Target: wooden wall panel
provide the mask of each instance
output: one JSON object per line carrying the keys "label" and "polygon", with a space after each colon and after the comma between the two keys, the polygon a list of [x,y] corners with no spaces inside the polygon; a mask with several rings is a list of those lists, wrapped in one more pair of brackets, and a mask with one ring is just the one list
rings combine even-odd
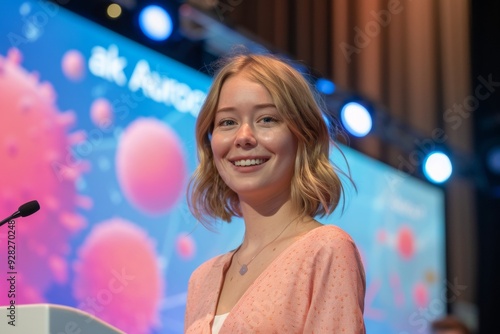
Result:
{"label": "wooden wall panel", "polygon": [[427,136],[430,136],[431,132],[437,125],[435,116],[437,109],[436,89],[437,79],[436,73],[437,69],[437,60],[435,56],[435,39],[438,31],[434,25],[432,6],[433,0],[422,0],[407,3],[403,10],[407,23],[405,43],[408,57],[407,66],[405,73],[409,92],[407,93],[408,122],[414,127]]}
{"label": "wooden wall panel", "polygon": [[345,44],[351,44],[350,35],[349,30],[350,30],[349,3],[350,0],[340,0],[336,1],[333,1],[331,8],[331,17],[332,17],[330,29],[332,37],[332,41],[326,41],[327,45],[329,44],[332,55],[332,60],[331,72],[325,74],[330,76],[340,87],[346,88],[350,87],[349,72],[351,63],[350,58],[346,57],[344,52],[342,51]]}

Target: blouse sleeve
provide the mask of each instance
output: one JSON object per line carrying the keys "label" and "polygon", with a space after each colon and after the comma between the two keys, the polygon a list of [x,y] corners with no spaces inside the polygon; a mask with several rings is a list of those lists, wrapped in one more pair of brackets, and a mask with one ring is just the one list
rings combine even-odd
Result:
{"label": "blouse sleeve", "polygon": [[186,303],[185,320],[185,333],[209,333],[208,327],[211,317],[211,312],[213,312],[213,299],[214,289],[207,288],[215,285],[213,277],[213,260],[209,260],[197,268],[192,274],[189,281]]}
{"label": "blouse sleeve", "polygon": [[185,321],[185,332],[187,332],[187,329],[195,322],[197,317],[199,317],[198,310],[197,299],[199,302],[200,296],[199,298],[198,277],[196,270],[192,275],[189,281],[188,286],[187,298],[186,302]]}
{"label": "blouse sleeve", "polygon": [[306,318],[304,333],[320,333],[365,334],[365,329],[363,317],[365,289],[365,275],[358,251],[350,236],[336,238],[321,245],[314,258],[312,280],[312,290],[309,309]]}

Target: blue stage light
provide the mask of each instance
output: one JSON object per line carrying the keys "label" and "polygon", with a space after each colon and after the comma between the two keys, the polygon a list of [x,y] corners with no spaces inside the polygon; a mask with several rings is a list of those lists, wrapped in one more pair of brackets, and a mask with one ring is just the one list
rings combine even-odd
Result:
{"label": "blue stage light", "polygon": [[320,92],[326,95],[330,95],[334,93],[335,89],[336,88],[334,83],[327,79],[321,78],[316,81],[316,89]]}
{"label": "blue stage light", "polygon": [[495,174],[500,174],[500,146],[496,146],[492,148],[487,152],[487,164],[490,171]]}
{"label": "blue stage light", "polygon": [[424,174],[428,180],[432,182],[437,184],[442,183],[448,180],[451,175],[453,170],[451,161],[447,155],[441,152],[432,152],[425,158],[423,166],[423,170]]}
{"label": "blue stage light", "polygon": [[155,5],[150,5],[143,8],[139,15],[139,24],[141,29],[146,36],[155,41],[163,41],[169,38],[173,31],[173,22],[171,17],[169,13],[163,8],[159,6]]}
{"label": "blue stage light", "polygon": [[364,137],[371,131],[372,127],[372,118],[370,113],[364,106],[359,103],[355,102],[349,102],[342,107],[340,114],[341,120],[344,127],[348,132],[354,136],[359,137]]}

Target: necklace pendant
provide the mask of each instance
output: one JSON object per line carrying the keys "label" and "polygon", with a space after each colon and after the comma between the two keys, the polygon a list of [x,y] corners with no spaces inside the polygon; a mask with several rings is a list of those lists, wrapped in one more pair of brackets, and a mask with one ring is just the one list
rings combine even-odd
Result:
{"label": "necklace pendant", "polygon": [[242,276],[246,274],[248,270],[247,265],[245,264],[243,264],[240,269],[239,272],[241,276],[242,274]]}

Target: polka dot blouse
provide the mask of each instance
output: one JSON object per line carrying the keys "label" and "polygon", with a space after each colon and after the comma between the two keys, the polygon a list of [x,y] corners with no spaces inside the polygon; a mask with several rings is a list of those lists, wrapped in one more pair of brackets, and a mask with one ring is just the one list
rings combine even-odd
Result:
{"label": "polka dot blouse", "polygon": [[[252,284],[233,308],[220,329],[220,334],[235,333],[357,333],[365,333],[363,314],[365,287],[365,276],[359,254],[354,243],[348,234],[336,226],[326,225],[310,231],[284,250],[260,275]],[[189,283],[185,322],[185,333],[210,334],[224,273],[230,265],[233,251],[204,262],[192,275]]]}

